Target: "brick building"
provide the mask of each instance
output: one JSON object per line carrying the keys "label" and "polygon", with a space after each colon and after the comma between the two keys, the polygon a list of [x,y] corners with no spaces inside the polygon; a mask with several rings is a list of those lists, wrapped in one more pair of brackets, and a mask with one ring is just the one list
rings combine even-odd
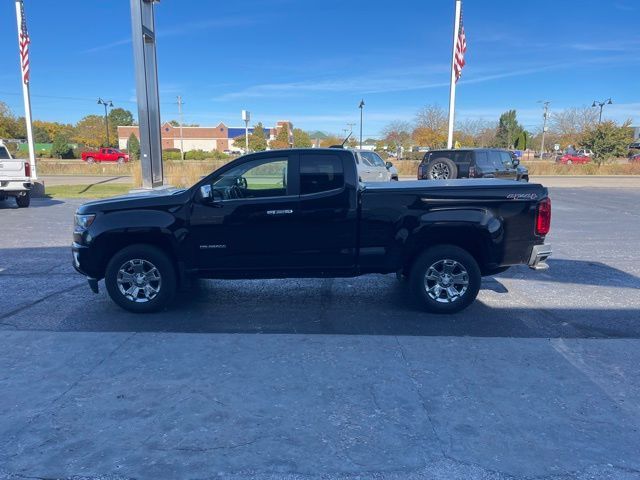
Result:
{"label": "brick building", "polygon": [[[195,150],[214,151],[222,151],[236,149],[243,149],[244,141],[239,145],[234,145],[233,139],[245,135],[245,127],[228,127],[223,122],[214,127],[182,127],[182,138],[180,131],[181,129],[167,122],[161,126],[162,144],[162,149],[180,149],[182,140],[185,151]],[[117,126],[119,149],[126,149],[128,140],[132,133],[139,137],[139,126]],[[265,128],[265,135],[268,141],[275,139],[278,132],[284,125],[288,125],[292,130],[293,126],[289,121],[278,121],[275,128]],[[253,128],[249,128],[249,133],[253,133]]]}

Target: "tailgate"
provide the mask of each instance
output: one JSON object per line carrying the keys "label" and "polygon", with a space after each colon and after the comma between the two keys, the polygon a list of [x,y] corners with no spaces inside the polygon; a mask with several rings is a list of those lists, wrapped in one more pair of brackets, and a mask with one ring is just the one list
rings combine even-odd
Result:
{"label": "tailgate", "polygon": [[2,179],[25,178],[25,169],[23,161],[5,160],[0,161],[0,178]]}

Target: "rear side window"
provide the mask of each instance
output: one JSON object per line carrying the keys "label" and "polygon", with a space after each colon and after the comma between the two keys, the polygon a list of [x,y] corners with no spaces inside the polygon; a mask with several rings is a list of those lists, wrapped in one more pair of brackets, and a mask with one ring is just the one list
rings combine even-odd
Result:
{"label": "rear side window", "polygon": [[479,168],[484,169],[489,169],[493,168],[493,165],[490,160],[488,154],[488,152],[484,151],[480,151],[482,152],[477,152],[475,153],[476,159],[476,164]]}
{"label": "rear side window", "polygon": [[300,169],[300,192],[302,195],[322,192],[342,188],[344,185],[344,172],[341,158],[337,155],[325,154],[305,154],[301,156]]}
{"label": "rear side window", "polygon": [[501,156],[501,152],[497,151],[489,151],[488,153],[490,162],[494,168],[501,170],[505,168],[502,162]]}
{"label": "rear side window", "polygon": [[9,159],[10,157],[8,152],[6,148],[4,147],[0,147],[0,159]]}

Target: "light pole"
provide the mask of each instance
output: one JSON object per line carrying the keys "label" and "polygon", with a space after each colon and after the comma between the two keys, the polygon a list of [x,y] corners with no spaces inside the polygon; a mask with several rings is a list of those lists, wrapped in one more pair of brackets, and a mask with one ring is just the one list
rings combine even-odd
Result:
{"label": "light pole", "polygon": [[362,149],[363,135],[363,111],[365,104],[364,100],[362,99],[359,105],[360,113],[360,140],[359,145],[360,149]]}
{"label": "light pole", "polygon": [[250,121],[250,112],[246,110],[242,110],[242,120],[244,121],[245,125],[245,154],[249,152],[249,148],[248,125]]}
{"label": "light pole", "polygon": [[110,100],[106,100],[106,101],[100,98],[99,98],[97,102],[97,104],[102,105],[104,105],[105,115],[106,138],[107,147],[108,146],[110,146],[109,134],[108,117],[108,108],[113,108],[113,102]]}
{"label": "light pole", "polygon": [[593,108],[599,107],[600,108],[599,117],[599,124],[600,122],[601,124],[602,120],[603,109],[605,105],[609,105],[613,104],[612,100],[610,97],[609,99],[601,102],[599,101],[594,101],[592,105]]}
{"label": "light pole", "polygon": [[541,143],[541,147],[540,158],[542,159],[543,153],[544,155],[545,136],[547,129],[548,112],[550,103],[549,101],[546,101],[542,102],[538,102],[544,104],[543,125],[543,129]]}

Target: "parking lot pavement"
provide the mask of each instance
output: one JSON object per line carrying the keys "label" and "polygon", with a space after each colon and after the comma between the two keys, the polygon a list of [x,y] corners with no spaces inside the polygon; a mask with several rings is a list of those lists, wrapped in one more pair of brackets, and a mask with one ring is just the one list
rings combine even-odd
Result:
{"label": "parking lot pavement", "polygon": [[517,268],[485,281],[476,305],[452,317],[429,316],[419,311],[393,275],[329,280],[204,281],[180,296],[174,307],[160,314],[137,316],[118,310],[103,293],[94,296],[70,265],[71,216],[79,201],[33,200],[33,209],[17,210],[10,201],[0,205],[0,401],[0,478],[279,478],[502,479],[522,478],[583,479],[639,479],[640,475],[640,265],[636,242],[640,232],[639,190],[630,189],[552,188],[554,256],[546,273]]}

